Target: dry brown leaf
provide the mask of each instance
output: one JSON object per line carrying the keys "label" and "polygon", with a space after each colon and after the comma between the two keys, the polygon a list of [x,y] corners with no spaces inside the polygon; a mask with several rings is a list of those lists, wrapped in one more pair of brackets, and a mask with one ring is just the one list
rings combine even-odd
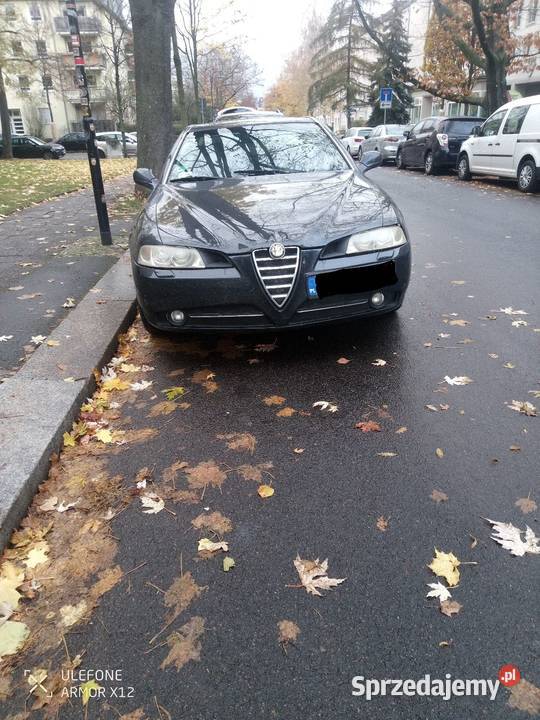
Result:
{"label": "dry brown leaf", "polygon": [[360,430],[364,433],[375,432],[380,432],[382,428],[379,423],[370,420],[370,421],[359,422],[355,424],[355,428]]}
{"label": "dry brown leaf", "polygon": [[187,481],[191,489],[201,489],[207,486],[217,487],[221,487],[227,476],[225,472],[220,469],[218,464],[213,460],[202,462],[191,468],[187,467],[184,471],[187,476]]}
{"label": "dry brown leaf", "polygon": [[533,512],[537,510],[537,504],[534,500],[529,497],[525,498],[520,498],[515,502],[515,506],[519,507],[522,512],[526,514]]}
{"label": "dry brown leaf", "polygon": [[167,656],[161,664],[161,670],[173,664],[178,671],[190,661],[199,661],[202,648],[200,638],[204,634],[205,624],[205,620],[199,616],[194,616],[176,632],[173,633],[167,637],[167,643],[169,647],[169,652]]}
{"label": "dry brown leaf", "polygon": [[452,615],[458,614],[463,606],[459,602],[452,600],[445,600],[440,603],[439,609],[441,613],[449,617],[452,617]]}
{"label": "dry brown leaf", "polygon": [[188,467],[188,462],[178,460],[168,467],[163,470],[162,477],[165,482],[174,483],[177,477],[178,472]]}
{"label": "dry brown leaf", "polygon": [[143,708],[140,708],[128,714],[120,716],[117,720],[146,720],[146,717]]}
{"label": "dry brown leaf", "polygon": [[305,588],[308,594],[322,596],[318,589],[329,589],[338,585],[345,581],[345,578],[337,579],[327,577],[328,563],[328,559],[321,563],[319,562],[319,558],[313,561],[301,559],[297,554],[294,564],[300,578],[302,584]]}
{"label": "dry brown leaf", "polygon": [[289,620],[282,620],[277,623],[278,631],[278,641],[280,645],[294,644],[296,641],[301,631],[297,624]]}
{"label": "dry brown leaf", "polygon": [[178,407],[177,403],[173,401],[166,400],[161,402],[154,404],[147,415],[148,418],[153,418],[164,415],[169,415],[175,411]]}
{"label": "dry brown leaf", "polygon": [[290,407],[285,407],[275,414],[279,417],[290,417],[296,413],[297,411],[294,409]]}
{"label": "dry brown leaf", "polygon": [[214,381],[215,373],[206,368],[201,370],[194,373],[192,377],[192,381],[193,383],[202,385],[205,389],[207,393],[213,393],[217,391],[219,387],[217,383]]}
{"label": "dry brown leaf", "polygon": [[263,399],[264,404],[268,406],[282,405],[286,402],[286,398],[276,395],[272,395],[264,398]]}
{"label": "dry brown leaf", "polygon": [[217,435],[217,439],[225,440],[228,448],[232,450],[249,452],[253,454],[257,442],[255,436],[250,433],[244,432],[246,433],[237,433],[221,434]]}
{"label": "dry brown leaf", "polygon": [[171,609],[166,619],[167,622],[171,622],[175,618],[179,616],[190,604],[194,600],[207,588],[198,586],[194,580],[190,572],[186,572],[175,580],[166,592],[164,596],[164,603],[166,607]]}
{"label": "dry brown leaf", "polygon": [[273,468],[273,463],[269,461],[270,462],[261,463],[257,465],[250,465],[246,464],[239,467],[236,470],[243,479],[256,482],[261,483],[264,475],[270,475],[269,470]]}
{"label": "dry brown leaf", "polygon": [[448,500],[448,496],[443,492],[439,490],[435,489],[431,492],[430,498],[436,502],[437,504]]}
{"label": "dry brown leaf", "polygon": [[402,434],[408,431],[406,426],[403,426],[394,432],[397,434]]}
{"label": "dry brown leaf", "polygon": [[385,532],[388,528],[389,518],[385,518],[384,516],[379,516],[376,522],[376,526],[381,532]]}
{"label": "dry brown leaf", "polygon": [[531,715],[540,715],[540,689],[533,684],[522,678],[519,683],[509,688],[510,692],[510,697],[507,704],[514,709],[522,710]]}
{"label": "dry brown leaf", "polygon": [[464,327],[472,323],[469,322],[471,321],[467,321],[463,319],[454,319],[449,321],[449,325],[454,326]]}
{"label": "dry brown leaf", "polygon": [[89,589],[89,595],[93,601],[95,601],[108,592],[119,583],[123,576],[122,569],[118,566],[106,569],[99,574],[99,580]]}
{"label": "dry brown leaf", "polygon": [[342,365],[346,365],[350,363],[351,361],[348,359],[344,357],[342,357],[337,360],[338,365],[339,364]]}
{"label": "dry brown leaf", "polygon": [[203,513],[201,514],[191,521],[191,523],[195,528],[200,530],[205,529],[209,529],[218,535],[222,535],[232,531],[233,526],[229,518],[223,515],[219,511],[215,511],[209,514]]}
{"label": "dry brown leaf", "polygon": [[391,452],[378,452],[377,455],[381,457],[387,458],[391,458],[397,456],[397,453]]}

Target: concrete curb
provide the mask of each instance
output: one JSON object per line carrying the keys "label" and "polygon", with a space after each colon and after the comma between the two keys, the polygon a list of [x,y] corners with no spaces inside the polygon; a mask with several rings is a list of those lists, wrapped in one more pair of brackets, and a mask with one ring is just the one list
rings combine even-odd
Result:
{"label": "concrete curb", "polygon": [[[59,450],[64,432],[70,429],[84,399],[92,393],[95,387],[93,370],[106,364],[115,350],[118,334],[127,328],[135,314],[135,296],[128,250],[58,326],[47,339],[59,341],[57,348],[41,345],[16,375],[0,386],[0,551],[4,548],[27,509],[39,484],[47,478],[51,453]],[[76,382],[64,382],[65,377],[74,377]]]}

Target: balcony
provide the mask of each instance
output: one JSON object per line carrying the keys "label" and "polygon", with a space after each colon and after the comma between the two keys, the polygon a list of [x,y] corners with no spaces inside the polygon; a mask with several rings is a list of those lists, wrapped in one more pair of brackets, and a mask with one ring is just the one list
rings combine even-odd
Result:
{"label": "balcony", "polygon": [[[106,65],[106,59],[104,53],[96,52],[90,52],[85,54],[85,66],[87,70],[98,69],[103,69]],[[74,67],[74,56],[70,53],[64,54],[63,61],[65,67],[70,68]]]}
{"label": "balcony", "polygon": [[[89,87],[90,102],[91,104],[102,103],[106,101],[107,94],[105,88],[101,86],[96,86],[94,87]],[[77,89],[73,89],[65,91],[65,97],[68,102],[77,105],[81,105],[80,91]]]}
{"label": "balcony", "polygon": [[[79,25],[80,35],[89,34],[87,35],[100,33],[101,27],[99,20],[94,17],[78,17]],[[54,20],[55,30],[62,35],[70,35],[68,17],[55,17]]]}

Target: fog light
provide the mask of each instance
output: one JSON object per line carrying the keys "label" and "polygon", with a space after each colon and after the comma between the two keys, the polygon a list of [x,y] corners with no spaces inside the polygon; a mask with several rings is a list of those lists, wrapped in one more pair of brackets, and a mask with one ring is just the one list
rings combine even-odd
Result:
{"label": "fog light", "polygon": [[377,307],[381,306],[384,302],[385,298],[383,293],[382,292],[378,292],[373,294],[370,301],[373,306]]}
{"label": "fog light", "polygon": [[179,325],[183,324],[185,320],[185,315],[182,311],[178,310],[175,310],[170,313],[170,318],[172,323]]}

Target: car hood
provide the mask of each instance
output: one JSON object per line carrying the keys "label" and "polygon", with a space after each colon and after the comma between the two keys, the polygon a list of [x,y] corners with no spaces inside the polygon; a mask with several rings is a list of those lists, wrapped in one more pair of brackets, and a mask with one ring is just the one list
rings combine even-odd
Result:
{"label": "car hood", "polygon": [[379,189],[351,170],[338,173],[232,178],[177,185],[169,184],[160,185],[152,196],[146,211],[150,220],[158,225],[159,239],[165,244],[177,244],[218,249],[230,254],[246,252],[278,241],[303,247],[320,247],[334,240],[355,232],[397,222],[396,211],[389,198]]}

